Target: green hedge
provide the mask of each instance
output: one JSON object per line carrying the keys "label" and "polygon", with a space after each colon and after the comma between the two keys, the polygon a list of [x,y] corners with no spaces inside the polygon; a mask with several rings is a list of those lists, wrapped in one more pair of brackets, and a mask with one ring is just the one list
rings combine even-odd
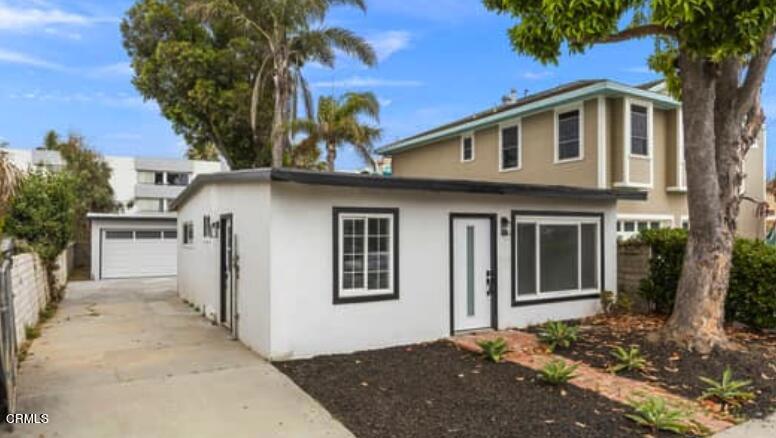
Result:
{"label": "green hedge", "polygon": [[[768,246],[762,242],[745,239],[737,239],[734,249],[733,262],[726,305],[726,318],[730,321],[738,321],[759,328],[776,328],[776,247]],[[687,232],[680,229],[645,230],[640,237],[641,241],[650,246],[652,253],[649,276],[641,282],[640,293],[658,313],[669,313],[673,310],[674,299],[681,271],[685,247],[687,240]]]}

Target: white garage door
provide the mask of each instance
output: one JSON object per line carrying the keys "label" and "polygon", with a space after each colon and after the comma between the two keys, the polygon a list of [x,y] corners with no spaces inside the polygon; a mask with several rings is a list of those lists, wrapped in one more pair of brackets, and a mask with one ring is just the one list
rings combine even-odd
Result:
{"label": "white garage door", "polygon": [[136,230],[104,230],[102,238],[101,263],[101,278],[107,279],[114,278],[173,276],[177,274],[177,231],[173,229],[138,229]]}

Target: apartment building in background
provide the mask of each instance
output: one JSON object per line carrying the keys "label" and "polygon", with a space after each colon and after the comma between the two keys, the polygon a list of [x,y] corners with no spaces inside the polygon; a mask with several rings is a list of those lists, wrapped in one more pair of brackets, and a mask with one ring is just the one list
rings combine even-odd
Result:
{"label": "apartment building in background", "polygon": [[[199,174],[218,172],[227,170],[226,165],[220,162],[162,158],[149,158],[118,156],[103,156],[112,169],[111,185],[117,202],[123,207],[122,214],[167,213],[169,203]],[[65,167],[65,161],[57,151],[38,149],[7,149],[12,162],[22,170],[32,168],[44,168],[55,171]]]}
{"label": "apartment building in background", "polygon": [[[629,238],[645,228],[688,227],[686,171],[684,156],[681,103],[670,96],[661,80],[635,87],[607,80],[583,80],[566,84],[522,98],[505,97],[503,104],[382,147],[377,151],[390,159],[390,173],[395,176],[412,177],[452,178],[469,180],[557,185],[604,189],[623,189],[646,192],[648,201],[619,200],[617,204],[617,233],[620,238]],[[738,224],[740,236],[763,239],[765,233],[764,209],[758,204],[766,201],[766,135],[765,130],[746,157],[744,193]]]}

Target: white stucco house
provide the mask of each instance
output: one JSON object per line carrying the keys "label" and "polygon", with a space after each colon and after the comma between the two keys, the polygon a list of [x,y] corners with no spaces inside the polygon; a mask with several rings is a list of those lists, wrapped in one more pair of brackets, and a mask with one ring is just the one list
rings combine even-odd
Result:
{"label": "white stucco house", "polygon": [[171,205],[178,214],[178,286],[181,297],[199,306],[206,317],[218,322],[258,353],[270,359],[298,358],[435,340],[460,331],[521,326],[548,320],[583,317],[599,312],[599,292],[616,287],[616,199],[645,199],[642,193],[554,186],[306,172],[297,170],[257,169],[198,176]]}

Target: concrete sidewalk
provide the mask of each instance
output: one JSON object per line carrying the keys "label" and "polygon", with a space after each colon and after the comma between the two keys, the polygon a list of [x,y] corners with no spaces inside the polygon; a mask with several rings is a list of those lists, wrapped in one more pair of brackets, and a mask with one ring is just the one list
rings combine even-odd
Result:
{"label": "concrete sidewalk", "polygon": [[58,437],[194,437],[217,436],[252,437],[350,437],[354,436],[321,406],[272,366],[229,337],[226,331],[209,323],[181,302],[176,296],[174,278],[72,283],[56,316],[44,326],[42,336],[34,342],[27,360],[21,365],[18,413],[48,413],[49,424],[16,426],[13,436]]}
{"label": "concrete sidewalk", "polygon": [[776,437],[776,412],[763,420],[751,420],[727,430],[721,433],[714,435],[714,438],[771,438]]}

